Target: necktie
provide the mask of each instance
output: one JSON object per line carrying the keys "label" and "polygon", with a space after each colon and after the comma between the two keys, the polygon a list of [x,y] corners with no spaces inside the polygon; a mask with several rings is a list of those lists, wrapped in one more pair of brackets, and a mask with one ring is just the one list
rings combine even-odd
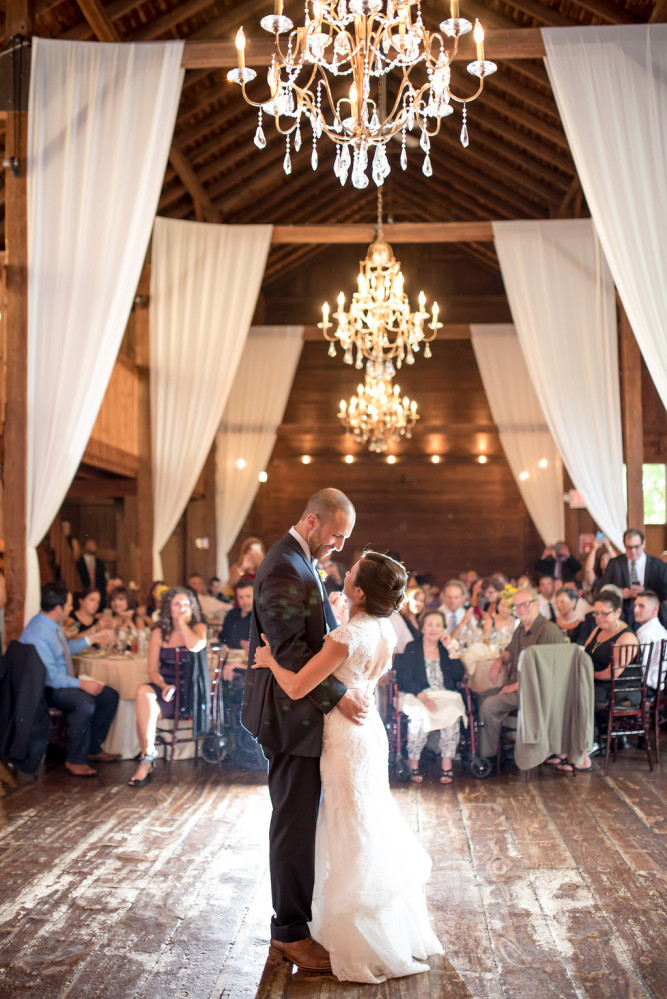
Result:
{"label": "necktie", "polygon": [[452,613],[450,619],[450,631],[452,632],[455,630],[457,622],[456,613]]}
{"label": "necktie", "polygon": [[639,585],[640,583],[636,561],[631,561],[631,585]]}
{"label": "necktie", "polygon": [[58,626],[58,634],[62,646],[67,668],[68,675],[72,676],[72,677],[76,675],[74,669],[69,649],[65,635],[62,628]]}

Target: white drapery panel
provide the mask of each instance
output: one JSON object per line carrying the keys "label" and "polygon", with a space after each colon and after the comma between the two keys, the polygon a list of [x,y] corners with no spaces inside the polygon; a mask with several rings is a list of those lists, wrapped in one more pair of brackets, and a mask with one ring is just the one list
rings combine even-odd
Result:
{"label": "white drapery panel", "polygon": [[667,23],[597,27],[542,29],[547,57],[546,64],[563,124],[591,214],[619,294],[642,353],[663,402],[667,407],[667,352],[665,348],[667,305],[667,231],[665,207],[667,176]]}
{"label": "white drapery panel", "polygon": [[154,520],[153,560],[155,578],[162,578],[161,553],[188,502],[216,434],[247,337],[264,272],[272,230],[271,226],[226,226],[156,218],[153,236],[151,278],[151,347],[150,370],[153,456]]}
{"label": "white drapery panel", "polygon": [[[246,518],[259,486],[258,476],[267,466],[284,412],[302,349],[303,327],[268,327],[251,327],[216,440],[216,497],[217,573],[224,582],[229,576],[228,554]],[[241,469],[237,463],[240,459],[245,463]]]}
{"label": "white drapery panel", "polygon": [[470,325],[472,344],[493,418],[498,428],[501,443],[526,508],[546,546],[564,538],[563,482],[561,459],[545,420],[539,401],[533,387],[514,326],[510,324]]}
{"label": "white drapery panel", "polygon": [[626,525],[622,471],[622,447],[614,285],[591,220],[567,220],[563,221],[493,222],[494,238],[507,294],[525,361],[552,437],[577,489],[581,492],[591,515],[616,547],[622,549],[622,535]]}
{"label": "white drapery panel", "polygon": [[184,74],[181,65],[183,42],[153,43],[149,45],[82,43],[33,38],[29,102],[27,198],[28,230],[28,285],[27,572],[26,620],[39,609],[39,569],[36,550],[62,503],[82,457],[109,382],[136,291],[163,180]]}

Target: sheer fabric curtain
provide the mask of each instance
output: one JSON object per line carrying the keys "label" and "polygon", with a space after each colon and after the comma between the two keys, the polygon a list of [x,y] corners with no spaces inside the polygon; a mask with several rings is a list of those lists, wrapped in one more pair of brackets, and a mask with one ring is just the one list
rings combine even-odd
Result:
{"label": "sheer fabric curtain", "polygon": [[184,75],[181,66],[183,43],[107,44],[57,41],[33,38],[28,120],[28,287],[27,566],[26,619],[38,610],[40,578],[36,550],[61,505],[83,455],[109,381],[134,298],[149,239],[167,161]]}
{"label": "sheer fabric curtain", "polygon": [[539,222],[493,222],[494,238],[511,310],[528,371],[555,443],[575,485],[582,494],[592,516],[615,546],[622,549],[622,534],[626,524],[622,471],[622,447],[614,285],[591,220],[567,220]]}
{"label": "sheer fabric curtain", "polygon": [[553,544],[564,537],[563,483],[561,459],[545,420],[543,412],[531,381],[514,326],[510,324],[471,325],[472,344],[493,418],[498,428],[501,443],[526,508],[545,545]]}
{"label": "sheer fabric curtain", "polygon": [[272,226],[226,226],[157,218],[154,226],[151,275],[151,343],[150,376],[153,456],[154,518],[153,564],[155,578],[162,578],[161,553],[188,502],[215,437],[247,337],[264,273]]}
{"label": "sheer fabric curtain", "polygon": [[542,29],[547,57],[546,67],[588,205],[625,311],[663,404],[667,406],[667,352],[665,348],[665,317],[667,313],[667,230],[665,205],[667,178],[667,24]]}
{"label": "sheer fabric curtain", "polygon": [[[246,518],[259,487],[258,476],[268,464],[289,395],[302,349],[303,327],[266,327],[251,328],[216,439],[216,495],[217,573],[224,582],[229,576],[228,554]],[[245,463],[241,469],[237,464],[240,459]],[[271,490],[270,482],[262,488]]]}

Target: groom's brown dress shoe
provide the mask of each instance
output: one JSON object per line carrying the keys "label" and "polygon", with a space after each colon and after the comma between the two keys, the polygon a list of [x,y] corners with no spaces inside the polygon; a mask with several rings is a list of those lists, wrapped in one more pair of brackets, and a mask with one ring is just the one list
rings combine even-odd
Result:
{"label": "groom's brown dress shoe", "polygon": [[295,965],[302,970],[323,973],[331,973],[332,969],[328,952],[321,945],[311,938],[306,938],[301,940],[290,942],[284,942],[271,939],[269,951],[271,956],[278,957]]}

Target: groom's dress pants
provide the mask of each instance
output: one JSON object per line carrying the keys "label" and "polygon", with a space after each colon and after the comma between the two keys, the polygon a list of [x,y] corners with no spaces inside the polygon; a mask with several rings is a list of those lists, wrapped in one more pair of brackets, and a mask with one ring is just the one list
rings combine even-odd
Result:
{"label": "groom's dress pants", "polygon": [[273,810],[269,834],[270,843],[269,858],[274,915],[271,922],[271,938],[284,942],[293,942],[310,936],[308,924],[311,919],[312,898],[314,885],[316,825],[321,792],[320,757],[302,757],[288,755],[263,747],[264,754],[269,761],[268,784]]}

